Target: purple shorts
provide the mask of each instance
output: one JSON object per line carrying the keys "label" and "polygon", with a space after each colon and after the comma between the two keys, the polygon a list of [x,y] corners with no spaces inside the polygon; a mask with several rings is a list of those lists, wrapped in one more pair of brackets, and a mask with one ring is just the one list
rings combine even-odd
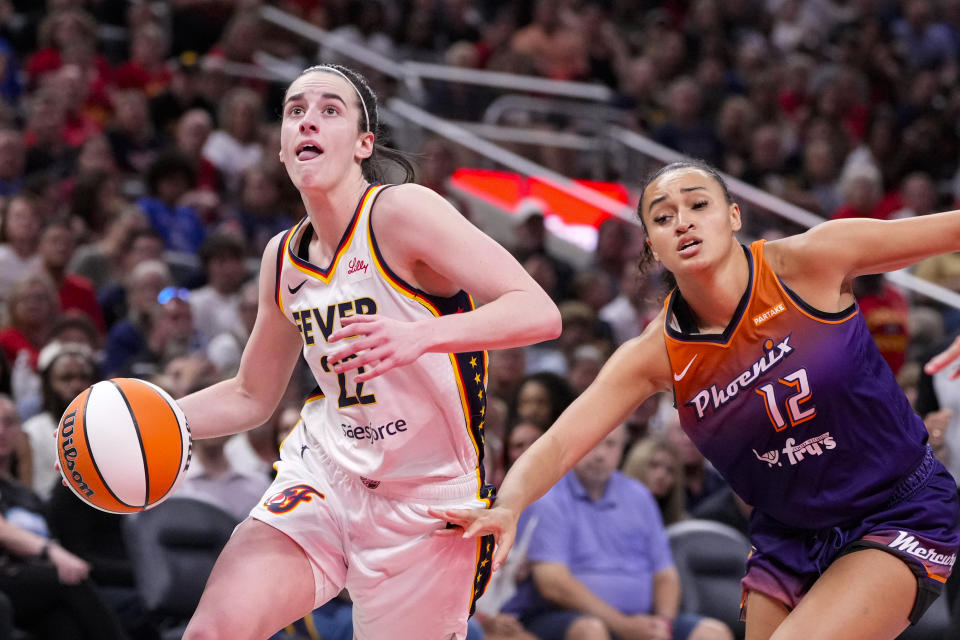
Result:
{"label": "purple shorts", "polygon": [[910,615],[911,625],[915,623],[938,596],[951,572],[960,543],[958,495],[956,482],[929,450],[918,465],[894,490],[886,507],[851,523],[818,530],[795,529],[778,522],[758,510],[752,514],[750,526],[753,549],[746,563],[746,574],[742,582],[744,595],[740,618],[745,616],[746,593],[752,590],[776,599],[792,609],[831,563],[840,556],[866,548],[882,549],[902,559],[917,577],[918,585],[917,597]]}

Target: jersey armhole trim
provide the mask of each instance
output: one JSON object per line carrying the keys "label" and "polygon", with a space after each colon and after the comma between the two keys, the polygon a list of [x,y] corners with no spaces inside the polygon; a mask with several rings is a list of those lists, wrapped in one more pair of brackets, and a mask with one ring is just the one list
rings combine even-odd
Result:
{"label": "jersey armhole trim", "polygon": [[389,285],[405,296],[421,304],[433,314],[439,316],[470,311],[475,308],[474,300],[468,293],[462,290],[449,297],[437,296],[426,292],[408,283],[391,269],[381,251],[373,227],[373,218],[376,202],[380,195],[389,188],[397,185],[386,185],[375,195],[369,210],[367,224],[371,253],[376,267]]}
{"label": "jersey armhole trim", "polygon": [[274,299],[279,309],[284,312],[281,293],[281,279],[284,253],[286,249],[290,237],[293,232],[299,225],[299,223],[288,229],[281,239],[278,248],[276,263],[275,282],[275,292]]}

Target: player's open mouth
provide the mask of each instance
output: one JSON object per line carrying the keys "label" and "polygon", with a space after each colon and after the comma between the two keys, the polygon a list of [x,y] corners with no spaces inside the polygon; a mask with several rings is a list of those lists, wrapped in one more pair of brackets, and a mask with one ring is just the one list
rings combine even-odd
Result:
{"label": "player's open mouth", "polygon": [[296,155],[299,161],[307,161],[320,156],[323,152],[322,148],[311,142],[305,142],[297,146]]}
{"label": "player's open mouth", "polygon": [[685,241],[679,245],[678,250],[681,253],[689,253],[695,247],[699,246],[702,241],[690,239]]}

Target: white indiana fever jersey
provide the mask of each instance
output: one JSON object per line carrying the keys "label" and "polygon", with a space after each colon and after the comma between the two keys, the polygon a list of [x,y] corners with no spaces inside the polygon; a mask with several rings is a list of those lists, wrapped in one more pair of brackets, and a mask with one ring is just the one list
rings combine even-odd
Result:
{"label": "white indiana fever jersey", "polygon": [[346,471],[373,485],[389,480],[450,479],[474,473],[482,486],[483,419],[485,411],[486,353],[482,351],[457,354],[425,353],[408,366],[398,367],[362,384],[355,380],[357,370],[336,374],[327,357],[345,343],[328,344],[326,338],[340,326],[340,319],[359,314],[379,314],[406,321],[472,310],[474,301],[465,291],[448,298],[432,296],[406,283],[391,270],[379,250],[370,221],[376,198],[389,186],[371,185],[364,193],[329,265],[317,266],[305,259],[313,230],[307,217],[285,233],[277,255],[276,301],[285,316],[299,329],[304,346],[302,352],[318,384],[301,409],[308,437]]}

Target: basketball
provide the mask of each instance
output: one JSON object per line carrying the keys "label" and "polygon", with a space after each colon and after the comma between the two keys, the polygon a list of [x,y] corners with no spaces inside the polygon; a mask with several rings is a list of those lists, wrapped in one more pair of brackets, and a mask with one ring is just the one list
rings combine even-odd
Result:
{"label": "basketball", "polygon": [[179,484],[189,464],[192,447],[191,435],[182,411],[172,397],[154,384],[134,378],[117,378],[95,383],[83,391],[71,402],[60,421],[57,432],[57,452],[62,476],[75,495],[93,507],[110,513],[130,513],[152,508],[168,497]]}

